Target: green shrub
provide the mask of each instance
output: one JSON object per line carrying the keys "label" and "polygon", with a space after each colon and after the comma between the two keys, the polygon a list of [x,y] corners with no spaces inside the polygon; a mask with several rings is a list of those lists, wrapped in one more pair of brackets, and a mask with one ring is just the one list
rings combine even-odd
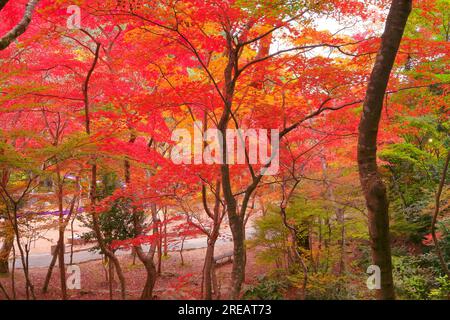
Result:
{"label": "green shrub", "polygon": [[256,285],[248,287],[243,296],[243,299],[252,300],[280,300],[284,299],[284,295],[289,287],[289,284],[286,280],[270,277],[263,276],[259,278],[259,283]]}

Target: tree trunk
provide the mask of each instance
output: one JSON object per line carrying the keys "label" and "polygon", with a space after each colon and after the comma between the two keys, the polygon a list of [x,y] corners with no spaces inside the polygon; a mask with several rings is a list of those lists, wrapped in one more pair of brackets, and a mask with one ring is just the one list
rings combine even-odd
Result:
{"label": "tree trunk", "polygon": [[183,237],[181,244],[180,251],[179,251],[181,263],[181,266],[184,266],[185,265],[183,253],[185,240],[186,240],[186,237]]}
{"label": "tree trunk", "polygon": [[[42,290],[42,293],[47,293],[48,291],[49,282],[50,282],[54,266],[56,265],[56,261],[58,257],[58,254],[60,251],[61,242],[58,239],[57,245],[47,272],[46,276]],[[64,223],[63,227],[64,231],[73,214],[75,209],[75,203],[79,197],[75,196],[74,196],[72,200],[68,215],[66,219],[62,222]],[[72,260],[71,258],[70,264],[72,264]],[[72,252],[73,250],[73,243],[72,245]],[[72,234],[72,240],[73,238],[73,232]]]}
{"label": "tree trunk", "polygon": [[157,275],[157,271],[155,265],[152,260],[148,259],[149,260],[145,260],[144,265],[146,270],[147,276],[145,285],[141,295],[141,300],[153,300],[153,292],[156,281]]}
{"label": "tree trunk", "polygon": [[58,255],[58,259],[60,275],[61,290],[61,294],[62,300],[67,300],[67,293],[66,280],[64,254],[65,256],[65,246],[64,239],[65,223],[63,213],[63,185],[61,179],[59,164],[57,164],[57,180],[58,194],[59,222],[59,236],[57,249]]}
{"label": "tree trunk", "polygon": [[388,201],[385,186],[378,171],[377,162],[377,138],[384,97],[390,76],[408,18],[412,8],[412,0],[393,0],[387,20],[381,44],[369,82],[359,129],[358,154],[358,160],[360,179],[365,198],[368,211],[370,240],[371,244],[373,263],[381,268],[381,289],[378,295],[380,299],[395,299],[395,295],[392,274],[392,267],[389,228]]}
{"label": "tree trunk", "polygon": [[[95,204],[97,196],[97,168],[96,159],[93,155],[90,161],[94,162],[91,167],[91,184],[89,196],[90,202],[90,212],[92,216],[93,225],[93,229],[100,248],[102,252],[114,265],[120,281],[121,289],[121,296],[124,301],[126,298],[126,287],[124,275],[118,259],[112,251],[106,246],[101,230],[97,214],[95,212]],[[90,108],[89,91],[88,93],[90,79],[94,71],[99,59],[101,44],[97,42],[94,59],[82,87],[85,117],[85,127],[86,133],[89,137],[91,135],[90,116]]]}
{"label": "tree trunk", "polygon": [[[207,248],[204,262],[202,282],[202,297],[206,300],[212,300],[213,296],[213,291],[217,298],[218,293],[217,290],[217,285],[215,285],[215,275],[214,254],[216,242],[219,236],[221,223],[225,214],[225,210],[221,211],[221,207],[222,207],[220,191],[221,184],[220,180],[217,180],[214,193],[215,199],[215,203],[213,211],[210,210],[208,205],[206,187],[204,183],[202,186],[202,201],[204,209],[209,218],[213,220],[212,230],[207,235]],[[207,127],[206,115],[204,121],[204,128]]]}
{"label": "tree trunk", "polygon": [[48,269],[44,283],[42,290],[42,293],[47,293],[53,270],[53,269],[56,264],[57,258],[58,258],[59,246],[60,244],[58,240],[57,246],[54,253],[50,264]]}
{"label": "tree trunk", "polygon": [[27,244],[25,244],[25,252],[21,243],[21,239],[18,224],[18,204],[13,202],[13,216],[12,221],[17,247],[19,250],[25,281],[26,297],[28,301],[30,297],[34,300],[36,299],[34,291],[34,286],[30,278],[29,274],[28,253]]}
{"label": "tree trunk", "polygon": [[163,220],[164,218],[163,235],[164,244],[163,251],[163,256],[166,257],[168,256],[168,244],[167,227],[167,208],[168,207],[164,208],[164,215]]}
{"label": "tree trunk", "polygon": [[[64,236],[64,230],[60,229],[59,234],[59,241],[60,245],[58,247],[58,264],[60,273],[61,293],[62,300],[67,300],[67,290],[66,283],[65,264],[64,257],[65,253]],[[62,221],[62,219],[59,220]]]}
{"label": "tree trunk", "polygon": [[[306,294],[306,288],[308,280],[308,270],[305,262],[302,256],[302,254],[298,247],[298,238],[297,233],[298,235],[297,229],[289,224],[287,219],[286,206],[291,196],[287,196],[285,200],[286,202],[281,204],[280,211],[282,219],[284,226],[288,229],[290,237],[291,248],[294,256],[297,262],[301,265],[303,272],[303,280],[301,298],[303,300],[305,300]],[[292,190],[296,189],[294,187]],[[292,191],[291,194],[292,196]]]}
{"label": "tree trunk", "polygon": [[212,300],[212,291],[213,293],[212,284],[212,268],[214,261],[214,250],[215,248],[213,242],[212,244],[208,238],[208,244],[206,252],[205,257],[203,272],[204,294],[204,299],[207,300]]}
{"label": "tree trunk", "polygon": [[5,236],[3,240],[3,244],[1,249],[0,250],[0,274],[5,274],[9,273],[9,260],[10,254],[14,244],[14,235],[6,226],[6,221],[5,224]]}
{"label": "tree trunk", "polygon": [[242,285],[245,279],[246,256],[245,239],[245,233],[243,221],[240,216],[229,217],[230,227],[233,238],[233,255],[232,278],[232,288],[231,299],[239,299]]}
{"label": "tree trunk", "polygon": [[126,298],[126,288],[125,279],[120,263],[118,259],[115,255],[107,246],[104,241],[103,235],[102,235],[99,222],[98,217],[93,207],[95,205],[96,195],[97,168],[97,167],[96,164],[92,164],[91,188],[90,193],[91,207],[92,205],[91,211],[93,222],[93,229],[100,248],[103,254],[109,259],[109,263],[113,263],[118,276],[121,287],[121,296],[124,301]]}
{"label": "tree trunk", "polygon": [[[158,243],[151,245],[150,251],[147,255],[143,251],[142,246],[138,245],[133,247],[135,253],[143,264],[146,271],[146,281],[141,296],[141,300],[153,300],[153,291],[156,281],[157,275],[160,270],[160,265],[157,271],[154,261],[154,254],[157,248],[159,249],[159,254],[161,254],[160,239],[158,239]],[[133,223],[136,235],[142,235],[144,231],[143,230],[142,222],[135,207],[131,208],[133,219]],[[124,165],[124,171],[125,181],[128,186],[131,182],[131,168],[129,160],[125,158]],[[152,218],[152,223],[154,224],[153,231],[154,235],[159,232],[159,228],[156,224],[157,216],[156,204],[151,204]],[[129,141],[130,145],[136,141],[136,136],[132,134]],[[161,256],[159,262],[161,262]]]}
{"label": "tree trunk", "polygon": [[161,275],[162,271],[162,254],[163,240],[162,236],[163,230],[163,226],[161,225],[159,226],[160,232],[159,230],[158,248],[158,263],[157,274],[160,275]]}
{"label": "tree trunk", "polygon": [[[222,186],[223,194],[227,209],[227,213],[233,240],[233,264],[231,278],[232,291],[231,296],[232,299],[238,299],[242,284],[245,278],[245,267],[246,261],[244,220],[247,203],[243,203],[240,212],[238,214],[237,202],[232,190],[232,184],[230,174],[229,165],[225,160],[221,167]],[[227,33],[228,53],[228,62],[224,72],[225,83],[224,84],[224,93],[223,97],[224,103],[224,109],[219,123],[217,127],[225,138],[232,111],[233,99],[236,84],[236,80],[233,76],[233,71],[236,68],[238,60],[238,52],[233,49],[231,35]],[[222,149],[222,156],[224,160],[227,159],[227,141],[223,138]],[[245,197],[249,197],[248,193],[254,192],[254,188],[249,192],[250,187],[246,192]]]}
{"label": "tree trunk", "polygon": [[[205,300],[212,300],[213,298],[213,291],[215,291],[213,282],[214,262],[215,245],[219,234],[220,223],[215,226],[213,231],[208,240],[207,250],[206,251],[203,272],[203,283],[204,287],[203,291]],[[218,292],[214,292],[216,294]]]}
{"label": "tree trunk", "polygon": [[447,155],[438,189],[435,196],[435,208],[431,226],[431,232],[437,254],[442,268],[446,275],[450,278],[450,271],[446,262],[445,261],[436,233],[436,225],[438,217],[440,213],[440,207],[441,197],[445,184],[450,164],[450,150]]}
{"label": "tree trunk", "polygon": [[114,265],[109,261],[108,262],[108,278],[109,290],[110,300],[113,300],[113,284],[114,268],[113,270]]}

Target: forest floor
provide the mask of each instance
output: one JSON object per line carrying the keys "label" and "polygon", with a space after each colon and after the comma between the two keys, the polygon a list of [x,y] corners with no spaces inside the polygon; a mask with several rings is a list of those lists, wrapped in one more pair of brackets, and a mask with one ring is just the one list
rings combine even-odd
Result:
{"label": "forest floor", "polygon": [[[180,252],[170,252],[169,256],[162,259],[161,275],[157,279],[154,292],[156,299],[164,300],[181,299],[199,299],[201,295],[200,291],[201,287],[203,263],[206,248],[183,251],[184,266],[181,262]],[[105,300],[110,299],[109,284],[106,278],[106,269],[101,260],[79,263],[81,274],[81,290],[68,290],[69,299],[78,300]],[[143,266],[137,258],[134,265],[132,255],[119,256],[126,280],[127,299],[139,299],[146,278],[146,274]],[[59,269],[56,265],[54,269],[48,293],[42,295],[41,290],[48,268],[34,268],[30,269],[31,280],[34,285],[37,299],[42,300],[49,300],[60,299]],[[263,266],[256,263],[256,255],[257,249],[249,249],[247,253],[247,263],[246,282],[243,286],[256,283],[259,275],[263,275],[267,270],[267,266]],[[217,269],[217,276],[220,289],[220,299],[228,298],[230,288],[231,264],[227,264]],[[25,298],[23,271],[20,269],[15,270],[16,296],[19,300]],[[216,247],[216,255],[230,251],[232,248],[231,244]],[[11,294],[11,277],[0,278],[3,285]],[[114,281],[113,289],[114,299],[120,299],[120,288],[117,281]],[[0,293],[0,300],[5,298]]]}

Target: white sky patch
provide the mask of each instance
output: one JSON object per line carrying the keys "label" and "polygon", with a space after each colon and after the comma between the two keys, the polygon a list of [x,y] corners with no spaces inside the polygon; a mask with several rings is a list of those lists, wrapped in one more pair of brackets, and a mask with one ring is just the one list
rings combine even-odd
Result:
{"label": "white sky patch", "polygon": [[[342,18],[338,20],[332,17],[311,17],[312,22],[310,26],[315,28],[318,31],[327,31],[337,36],[354,36],[360,34],[366,34],[369,36],[378,36],[382,33],[384,26],[384,20],[381,20],[380,17],[385,17],[388,12],[380,12],[376,6],[368,4],[370,10],[374,10],[373,19],[365,20],[359,17]],[[270,53],[272,54],[282,50],[288,49],[293,47],[292,43],[281,40],[281,36],[289,32],[284,28],[274,32],[273,42],[271,46]],[[330,48],[320,48],[311,51],[307,54],[314,56],[315,55],[330,55]],[[292,22],[291,25],[300,27],[296,22]],[[295,52],[290,53],[295,55]]]}

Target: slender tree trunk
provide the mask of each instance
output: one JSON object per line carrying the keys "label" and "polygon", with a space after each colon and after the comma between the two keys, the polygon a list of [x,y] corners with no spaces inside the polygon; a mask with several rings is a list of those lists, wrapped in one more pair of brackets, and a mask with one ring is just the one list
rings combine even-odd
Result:
{"label": "slender tree trunk", "polygon": [[[222,188],[225,201],[227,208],[227,213],[233,240],[233,262],[231,278],[232,291],[231,294],[231,299],[237,299],[239,298],[242,285],[245,279],[246,256],[245,239],[245,226],[244,224],[245,210],[248,204],[243,202],[240,212],[238,213],[237,203],[232,191],[230,173],[228,164],[223,164],[221,167],[222,181]],[[226,124],[219,124],[219,128],[225,138],[226,135]],[[249,198],[249,196],[253,190],[247,190],[245,197]],[[226,151],[226,142],[224,139],[224,156]],[[229,107],[231,111],[231,101]]]}
{"label": "slender tree trunk", "polygon": [[13,203],[13,228],[15,233],[16,243],[19,250],[23,271],[25,278],[25,282],[26,296],[28,301],[30,297],[34,300],[36,299],[34,291],[34,286],[31,281],[29,274],[28,254],[27,250],[27,246],[25,243],[25,252],[20,240],[20,231],[18,225],[18,218],[17,220],[18,212],[18,207],[17,203]]}
{"label": "slender tree trunk", "polygon": [[42,293],[47,293],[52,274],[52,272],[56,263],[58,257],[59,247],[60,244],[58,240],[57,246],[53,255],[52,258],[51,262],[47,271],[46,277],[44,283],[42,290]]}
{"label": "slender tree trunk", "polygon": [[287,196],[285,202],[281,204],[280,209],[282,219],[284,226],[288,229],[291,240],[291,248],[294,256],[297,262],[299,262],[302,268],[303,272],[303,278],[301,298],[303,300],[305,300],[306,294],[306,288],[308,280],[308,270],[305,262],[302,256],[302,254],[299,250],[297,246],[299,245],[298,242],[297,231],[295,227],[290,225],[287,220],[286,205],[289,200],[290,196]]}
{"label": "slender tree trunk", "polygon": [[239,299],[242,285],[245,279],[246,256],[245,237],[245,232],[244,228],[243,221],[240,216],[229,217],[230,224],[230,228],[232,233],[233,239],[233,255],[232,278],[232,290],[231,299]]}
{"label": "slender tree trunk", "polygon": [[[113,263],[118,276],[121,287],[121,296],[124,301],[126,298],[126,289],[125,278],[119,261],[115,254],[105,244],[103,236],[101,232],[100,226],[97,214],[96,214],[92,208],[93,229],[100,248],[103,254],[109,259],[109,263]],[[97,167],[97,164],[92,165],[91,178],[91,192],[90,197],[92,207],[95,203],[96,195]]]}
{"label": "slender tree trunk", "polygon": [[66,280],[64,254],[65,256],[65,247],[64,238],[65,224],[63,212],[63,188],[60,171],[59,165],[57,163],[57,184],[59,216],[59,236],[57,248],[59,268],[60,274],[61,294],[62,300],[67,300],[67,293]]}
{"label": "slender tree trunk", "polygon": [[151,260],[151,264],[148,259],[144,264],[147,274],[146,282],[143,290],[141,296],[141,300],[153,300],[153,292],[156,281],[157,275],[157,271],[155,266],[153,262],[153,260]]}
{"label": "slender tree trunk", "polygon": [[[239,299],[242,284],[245,278],[246,255],[245,244],[245,233],[244,224],[245,210],[248,203],[242,204],[242,209],[238,213],[237,202],[232,190],[229,166],[225,160],[221,167],[221,171],[223,195],[227,208],[227,213],[233,240],[233,264],[231,278],[232,291],[231,296],[232,299]],[[232,111],[233,99],[236,83],[233,77],[233,73],[236,68],[238,59],[238,52],[233,48],[231,35],[227,33],[228,61],[227,65],[224,71],[224,79],[225,77],[223,101],[224,99],[224,109],[217,127],[225,138]],[[227,141],[223,138],[222,149],[222,156],[224,160],[227,159]],[[246,193],[245,197],[249,197],[248,193],[254,192],[254,188],[249,188]]]}
{"label": "slender tree trunk", "polygon": [[[62,300],[67,300],[67,290],[66,283],[65,264],[64,257],[65,253],[64,236],[64,231],[60,230],[59,233],[60,241],[59,239],[60,244],[58,248],[58,263],[60,275],[61,290],[61,294]],[[62,221],[62,219],[59,220]]]}
{"label": "slender tree trunk", "polygon": [[[154,252],[158,249],[161,255],[161,242],[159,238],[157,244],[152,244],[149,254],[144,253],[143,248],[139,245],[133,247],[135,253],[143,264],[146,271],[146,281],[141,296],[141,300],[153,300],[153,291],[156,281],[157,276],[160,271],[160,265],[157,271],[154,261]],[[143,226],[136,208],[132,208],[133,222],[134,228],[137,236],[143,234]],[[124,169],[125,181],[127,185],[131,183],[131,169],[129,160],[125,158],[124,165]],[[155,224],[157,216],[156,209],[156,205],[152,204],[151,206],[153,223]],[[134,143],[137,137],[132,134],[129,141],[130,144]],[[159,231],[158,225],[153,228],[153,233],[158,233]]]}
{"label": "slender tree trunk", "polygon": [[360,179],[365,198],[368,211],[370,240],[371,244],[373,263],[381,269],[381,289],[378,295],[380,299],[395,299],[395,295],[392,274],[392,268],[389,227],[388,202],[385,185],[380,176],[377,165],[377,139],[384,98],[389,79],[400,44],[408,18],[412,8],[412,0],[393,0],[391,6],[381,44],[369,82],[359,129],[358,154],[358,160]]}
{"label": "slender tree trunk", "polygon": [[164,244],[163,253],[164,257],[167,257],[168,255],[168,244],[167,227],[167,208],[168,207],[164,208],[164,219],[163,236]]}
{"label": "slender tree trunk", "polygon": [[[221,223],[226,212],[222,206],[220,189],[221,185],[220,179],[216,181],[214,194],[215,200],[213,211],[211,211],[208,205],[207,194],[205,183],[202,186],[202,201],[204,209],[207,215],[213,221],[212,230],[207,235],[207,248],[204,261],[202,283],[202,297],[206,300],[212,300],[213,296],[213,290],[217,298],[217,286],[214,284],[215,280],[215,270],[214,257],[215,245],[219,235]],[[207,125],[206,114],[204,120],[204,128],[206,129]],[[223,208],[222,213],[221,208]]]}
{"label": "slender tree trunk", "polygon": [[184,266],[185,264],[183,255],[184,245],[186,238],[185,236],[184,236],[181,243],[180,251],[179,251],[181,262],[181,266]]}
{"label": "slender tree trunk", "polygon": [[157,274],[160,275],[161,275],[162,269],[162,254],[163,240],[162,236],[163,230],[163,226],[161,225],[159,226],[160,232],[159,230],[158,248],[158,261]]}
{"label": "slender tree trunk", "polygon": [[16,257],[15,247],[13,245],[13,250],[12,248],[13,254],[12,264],[11,277],[11,285],[13,297],[14,300],[16,300],[16,288],[15,275]]}
{"label": "slender tree trunk", "polygon": [[109,260],[108,265],[108,280],[109,288],[110,300],[113,300],[113,282],[114,270],[114,266]]}
{"label": "slender tree trunk", "polygon": [[[19,251],[20,257],[22,263],[23,271],[25,279],[25,288],[27,301],[30,297],[30,293],[33,300],[35,299],[34,287],[29,276],[29,269],[28,260],[25,254],[24,249],[21,242],[21,237],[19,227],[18,215],[19,211],[19,206],[23,201],[24,197],[29,193],[32,184],[35,178],[29,178],[27,186],[18,200],[14,200],[11,195],[7,194],[6,188],[9,178],[9,174],[4,169],[1,183],[2,189],[9,201],[5,201],[6,210],[8,221],[12,228],[17,247]],[[13,244],[14,258],[15,260],[15,249]],[[6,199],[3,193],[1,198]]]}
{"label": "slender tree trunk", "polygon": [[[60,251],[61,242],[58,240],[51,262],[47,271],[46,277],[42,289],[42,293],[44,294],[48,292],[48,289],[52,274],[54,266],[56,265],[57,258]],[[79,197],[75,196],[72,200],[68,215],[66,219],[64,220],[63,225],[64,231],[69,222],[75,209],[75,203]],[[72,234],[72,238],[73,240],[73,236]],[[73,249],[73,245],[72,243],[72,247]],[[71,259],[71,263],[72,265],[72,261]]]}
{"label": "slender tree trunk", "polygon": [[[89,196],[90,200],[90,210],[92,217],[93,225],[93,229],[100,248],[102,252],[114,265],[120,281],[121,289],[121,296],[124,301],[126,298],[126,287],[124,275],[118,259],[112,251],[106,246],[101,230],[97,214],[95,212],[94,207],[96,202],[97,184],[97,166],[95,157],[91,157],[93,162],[91,169],[91,187]],[[101,43],[97,43],[93,62],[88,72],[82,88],[84,104],[85,118],[85,127],[86,133],[89,137],[91,135],[90,114],[89,83],[99,59]]]}
{"label": "slender tree trunk", "polygon": [[204,297],[205,300],[212,300],[212,294],[213,290],[212,285],[212,275],[214,259],[214,248],[215,250],[214,242],[213,244],[209,238],[208,240],[208,244],[206,252],[205,257],[203,272]]}
{"label": "slender tree trunk", "polygon": [[345,273],[346,271],[346,263],[345,265],[346,255],[345,251],[346,249],[346,241],[345,237],[346,235],[345,222],[345,218],[343,209],[340,208],[336,210],[336,212],[337,220],[341,228],[341,232],[340,236],[341,240],[340,247],[340,254],[339,269],[339,273]]}
{"label": "slender tree trunk", "polygon": [[[146,272],[146,280],[141,296],[141,300],[153,300],[153,291],[156,283],[157,275],[157,270],[154,261],[154,254],[156,250],[156,245],[152,244],[148,254],[144,252],[141,246],[135,246],[134,248],[137,255],[139,259],[143,264],[145,268]],[[136,220],[136,214],[135,216],[135,228],[137,228],[139,235],[141,232],[141,226]]]}
{"label": "slender tree trunk", "polygon": [[[213,284],[214,261],[215,245],[219,235],[220,223],[221,222],[216,220],[217,222],[213,229],[212,233],[208,238],[207,250],[206,251],[203,272],[203,294],[205,300],[212,300],[213,298],[214,285]],[[218,212],[216,212],[216,216],[218,219]],[[218,293],[214,292],[216,294]]]}
{"label": "slender tree trunk", "polygon": [[[157,276],[157,270],[154,261],[154,256],[157,249],[157,242],[151,244],[151,247],[148,253],[144,253],[144,252],[141,246],[135,246],[136,253],[140,261],[143,263],[146,270],[146,282],[143,290],[141,296],[141,300],[153,300],[153,290],[156,282]],[[140,223],[136,214],[134,214],[134,223],[138,234],[142,234],[142,227]],[[156,220],[156,205],[152,204],[152,212],[153,224]],[[156,226],[153,231],[154,233],[158,233],[158,227]]]}
{"label": "slender tree trunk", "polygon": [[[226,204],[228,218],[233,239],[233,264],[231,278],[232,287],[231,298],[235,300],[239,298],[242,285],[245,279],[246,258],[245,235],[245,218],[249,200],[262,178],[262,175],[254,176],[252,182],[245,191],[240,209],[238,207],[237,201],[232,189],[232,179],[230,175],[229,164],[225,161],[221,166],[221,172],[223,196]],[[224,109],[217,127],[221,133],[222,137],[226,137],[226,133],[232,114],[233,99],[237,80],[235,72],[238,67],[239,52],[232,45],[233,40],[231,35],[227,32],[228,62],[224,72],[224,92],[223,97],[224,105]],[[223,138],[222,149],[222,153],[223,161],[227,159],[227,141]]]}
{"label": "slender tree trunk", "polygon": [[441,197],[445,184],[447,178],[447,174],[449,169],[450,159],[450,150],[447,155],[438,189],[436,193],[435,204],[435,208],[431,228],[432,237],[434,242],[436,251],[442,268],[446,275],[450,278],[450,271],[446,262],[445,261],[444,256],[440,247],[436,233],[436,225],[437,221],[440,211],[440,207]]}
{"label": "slender tree trunk", "polygon": [[[73,265],[74,247],[74,224],[76,216],[73,218],[72,219],[70,228],[72,243],[70,251],[70,255],[69,264],[72,265]],[[77,213],[79,209],[79,206],[77,206]]]}

